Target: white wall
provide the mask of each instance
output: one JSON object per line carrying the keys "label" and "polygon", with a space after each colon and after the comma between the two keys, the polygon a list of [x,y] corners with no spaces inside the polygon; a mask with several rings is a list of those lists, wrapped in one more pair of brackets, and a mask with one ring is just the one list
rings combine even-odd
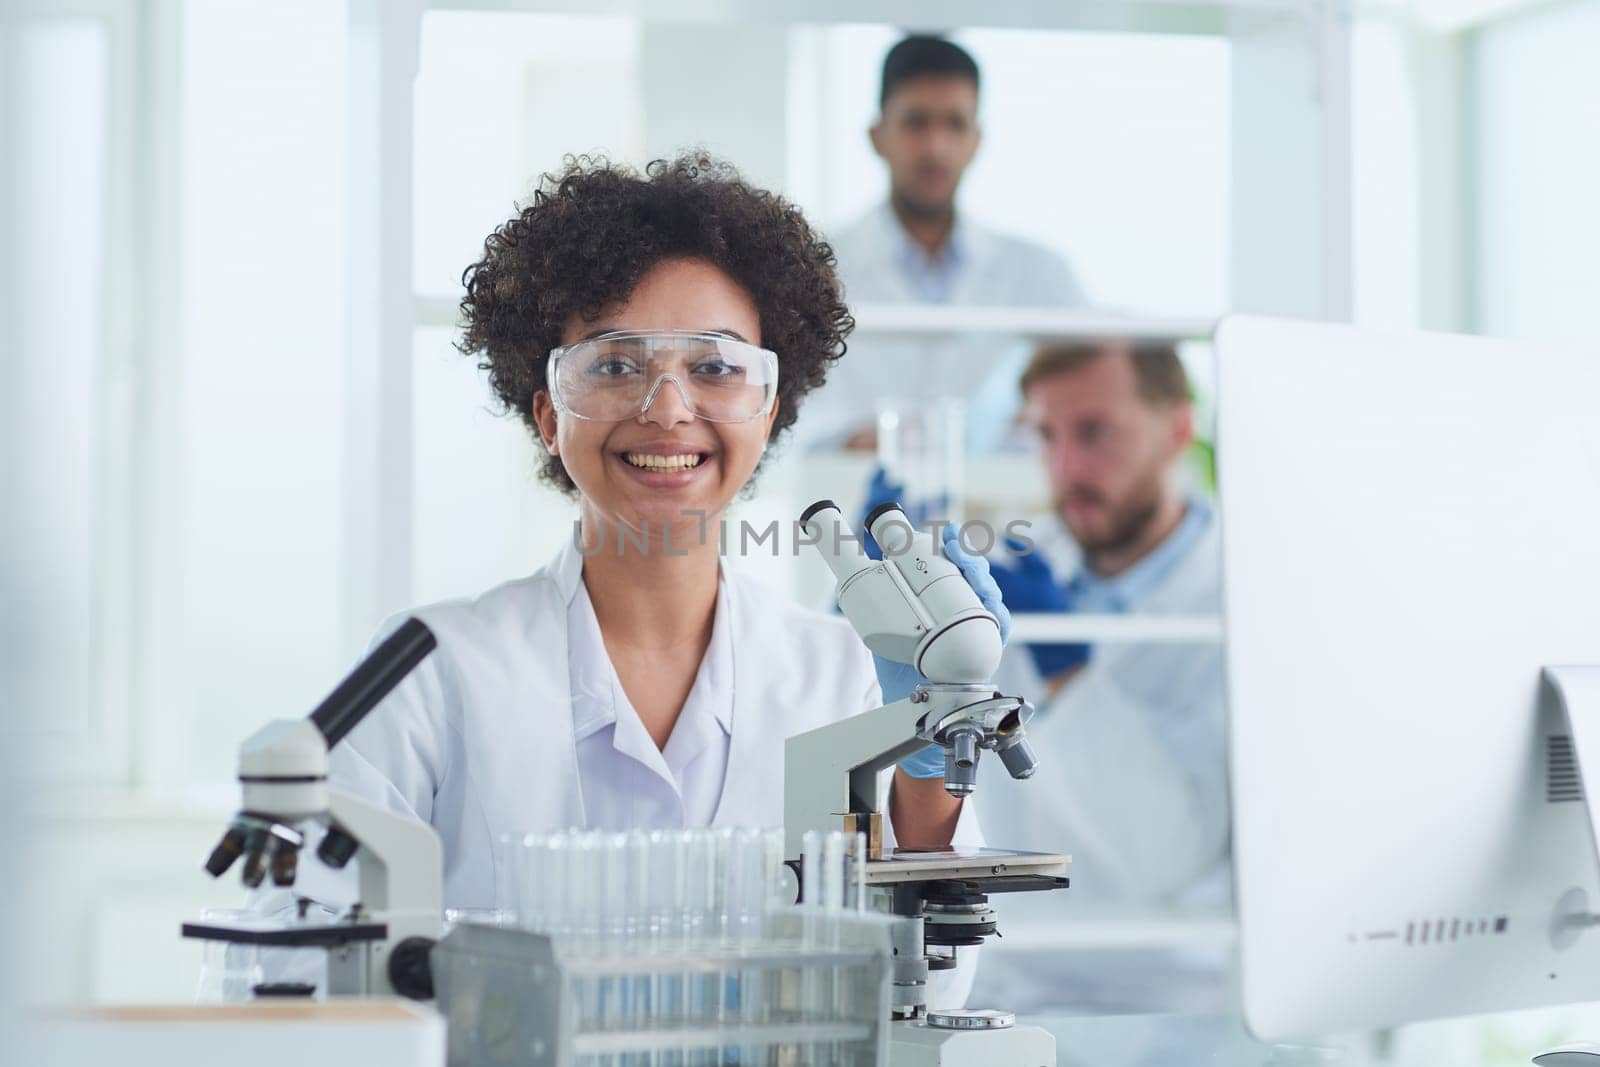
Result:
{"label": "white wall", "polygon": [[153,550],[177,559],[178,586],[158,591],[161,599],[180,606],[159,653],[168,659],[152,714],[178,755],[173,764],[208,780],[226,780],[239,739],[266,719],[311,706],[356,650],[339,644],[343,401],[344,279],[342,274],[344,6],[305,0],[263,6],[246,0],[186,4],[183,30],[181,282],[179,292],[181,365],[162,388],[180,395],[177,508],[182,517],[170,542]]}
{"label": "white wall", "polygon": [[[10,856],[8,879],[32,875],[18,910],[28,919],[20,948],[38,953],[25,994],[30,1001],[184,999],[192,991],[197,950],[177,939],[177,923],[203,905],[238,898],[237,882],[213,884],[199,867],[237,796],[229,780],[238,741],[267,718],[311,707],[354,653],[337,643],[343,349],[343,6],[312,0],[267,5],[239,0],[197,4],[106,5],[128,60],[182,56],[172,70],[113,65],[109,77],[80,55],[45,54],[55,88],[34,84],[26,98],[56,136],[22,204],[41,293],[29,299],[28,446],[38,450],[15,510],[38,524],[38,556],[7,556],[7,612],[26,599],[40,606],[25,616],[29,631],[46,639],[26,676],[35,679],[29,711],[61,731],[73,727],[81,688],[95,686],[105,709],[125,713],[120,729],[65,733],[71,747],[100,757],[93,782],[43,795],[41,842],[26,867]],[[98,300],[100,182],[131,198],[174,125],[182,128],[170,185],[130,202],[130,218],[111,218],[113,262],[126,256],[143,275],[177,259],[182,269],[162,287],[107,271],[104,284],[171,297],[172,308]],[[152,352],[142,341],[169,309],[176,313],[171,347]],[[100,634],[116,634],[140,650],[131,664],[109,654]],[[86,577],[58,572],[51,559],[70,559],[81,569],[84,537],[94,540]],[[169,197],[181,206],[178,226],[162,228],[155,206]],[[143,594],[128,604],[108,592],[126,584],[133,571]],[[94,147],[98,107],[111,117],[106,146]],[[144,95],[168,78],[183,87],[177,96]],[[85,639],[92,643],[77,663],[58,650]],[[97,595],[80,624],[77,601],[89,584]],[[135,21],[159,10],[175,15],[173,25]],[[134,53],[143,29],[168,35]],[[63,306],[74,295],[89,312]],[[166,798],[135,800],[135,789]]]}
{"label": "white wall", "polygon": [[643,162],[643,117],[639,64],[642,30],[636,19],[437,11],[424,14],[415,98],[415,284],[419,293],[458,298],[462,270],[480,255],[484,237],[512,214],[513,205],[530,198],[537,175],[559,168],[563,155],[600,151],[624,162]]}
{"label": "white wall", "polygon": [[[11,204],[28,208],[6,210],[6,300],[0,304],[0,341],[8,355],[0,369],[0,410],[5,422],[0,438],[6,454],[19,459],[0,468],[0,497],[5,513],[0,542],[10,569],[7,599],[32,605],[26,625],[6,626],[4,636],[17,645],[27,669],[0,673],[0,724],[37,733],[75,734],[100,721],[89,706],[96,695],[94,592],[96,548],[103,534],[96,455],[102,441],[105,326],[101,312],[106,298],[110,43],[106,26],[86,18],[23,22],[0,39],[11,68],[4,76],[16,97],[2,104],[16,156],[6,167]],[[49,106],[19,106],[24,94]]]}
{"label": "white wall", "polygon": [[1600,1],[1567,0],[1489,26],[1476,33],[1471,55],[1476,77],[1470,104],[1476,117],[1472,162],[1476,174],[1475,323],[1482,332],[1499,335],[1566,340],[1595,347],[1594,302],[1600,287],[1600,39]]}
{"label": "white wall", "polygon": [[1353,317],[1358,323],[1375,327],[1414,328],[1420,324],[1422,279],[1419,168],[1418,84],[1411,39],[1405,24],[1372,20],[1356,25],[1352,47],[1352,111]]}

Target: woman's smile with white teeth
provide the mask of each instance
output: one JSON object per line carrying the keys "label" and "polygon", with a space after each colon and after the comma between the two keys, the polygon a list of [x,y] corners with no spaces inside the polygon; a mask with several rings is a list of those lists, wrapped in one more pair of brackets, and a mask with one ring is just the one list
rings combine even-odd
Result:
{"label": "woman's smile with white teeth", "polygon": [[626,460],[635,467],[660,470],[681,470],[698,466],[701,461],[701,455],[692,453],[667,455],[659,454],[630,452],[625,455]]}

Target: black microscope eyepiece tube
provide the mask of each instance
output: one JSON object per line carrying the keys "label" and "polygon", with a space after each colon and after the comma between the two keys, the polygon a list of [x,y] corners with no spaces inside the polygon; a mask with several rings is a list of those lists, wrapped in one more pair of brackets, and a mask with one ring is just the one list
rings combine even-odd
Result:
{"label": "black microscope eyepiece tube", "polygon": [[359,664],[350,673],[311,714],[310,718],[324,737],[330,749],[340,741],[436,647],[436,638],[426,625],[416,618],[409,618]]}

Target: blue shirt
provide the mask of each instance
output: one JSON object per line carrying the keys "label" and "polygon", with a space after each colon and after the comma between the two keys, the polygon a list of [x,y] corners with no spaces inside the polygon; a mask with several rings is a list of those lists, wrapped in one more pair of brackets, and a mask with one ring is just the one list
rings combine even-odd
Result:
{"label": "blue shirt", "polygon": [[892,254],[906,281],[914,290],[919,300],[929,303],[942,304],[950,302],[952,292],[970,255],[969,242],[959,216],[942,246],[931,254],[902,227],[896,225],[892,242]]}
{"label": "blue shirt", "polygon": [[1135,610],[1194,548],[1207,531],[1213,517],[1210,505],[1196,496],[1187,499],[1184,515],[1175,529],[1148,554],[1125,571],[1112,577],[1100,577],[1083,566],[1065,583],[1064,589],[1072,611],[1089,614],[1120,614]]}

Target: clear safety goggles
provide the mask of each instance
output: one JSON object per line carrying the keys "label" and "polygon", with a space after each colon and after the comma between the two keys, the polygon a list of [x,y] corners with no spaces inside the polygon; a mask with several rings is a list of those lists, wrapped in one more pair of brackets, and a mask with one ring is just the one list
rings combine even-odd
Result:
{"label": "clear safety goggles", "polygon": [[717,333],[685,331],[616,331],[551,350],[547,376],[556,411],[585,420],[612,422],[633,418],[647,411],[669,381],[677,389],[686,407],[697,417],[715,422],[735,423],[749,421],[768,413],[775,399],[778,380],[778,358],[775,352]]}

